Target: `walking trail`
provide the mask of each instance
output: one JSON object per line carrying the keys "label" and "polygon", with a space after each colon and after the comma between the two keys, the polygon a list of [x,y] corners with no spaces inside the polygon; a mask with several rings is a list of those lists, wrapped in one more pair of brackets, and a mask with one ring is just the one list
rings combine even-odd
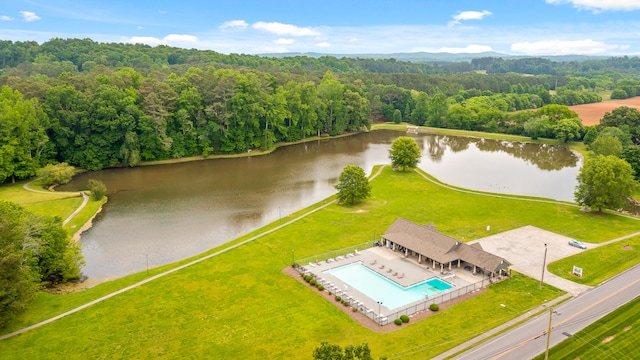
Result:
{"label": "walking trail", "polygon": [[[0,341],[53,322],[64,317],[75,313],[108,299],[157,279],[194,265],[229,251],[269,234],[298,221],[310,215],[335,203],[335,200],[329,202],[280,225],[241,242],[216,252],[190,262],[146,279],[104,296],[85,304],[61,314],[43,321],[8,334],[0,336]],[[376,173],[369,177],[370,181],[379,175],[385,166],[381,166]]]}
{"label": "walking trail", "polygon": [[[269,234],[298,221],[306,217],[335,203],[337,200],[333,200],[293,219],[248,239],[198,259],[146,279],[104,296],[78,307],[56,316],[8,334],[0,336],[0,341],[42,326],[85,309],[91,306],[145,284],[214,257],[227,252]],[[466,190],[450,186],[433,180],[419,171],[415,171],[419,174],[432,183],[457,191],[499,197],[544,202],[552,202],[569,204],[564,202],[521,198],[517,197],[487,194],[470,190]],[[386,166],[384,165],[379,167],[378,171],[369,178],[370,181],[376,178]],[[512,321],[520,320],[534,315],[533,310]],[[609,241],[608,243],[634,236],[639,233],[637,233]],[[27,190],[39,192],[38,190],[27,189]],[[562,297],[555,300],[556,302],[564,298]],[[501,326],[508,326],[508,323]],[[493,333],[491,331],[486,334]]]}
{"label": "walking trail", "polygon": [[[65,225],[73,219],[86,205],[88,203],[89,197],[85,192],[80,192],[80,194],[83,198],[83,203],[68,217],[63,222],[63,226]],[[36,190],[29,187],[29,185],[38,180],[39,178],[31,181],[23,185],[23,188],[28,191],[38,193],[51,195],[55,194],[59,194],[61,193],[56,193],[49,191]]]}

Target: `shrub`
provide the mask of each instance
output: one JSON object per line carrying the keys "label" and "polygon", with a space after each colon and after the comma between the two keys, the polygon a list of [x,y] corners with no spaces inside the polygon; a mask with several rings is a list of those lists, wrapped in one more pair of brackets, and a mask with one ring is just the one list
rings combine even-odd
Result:
{"label": "shrub", "polygon": [[324,286],[320,284],[318,284],[317,287],[319,291],[323,291],[324,290]]}
{"label": "shrub", "polygon": [[430,310],[435,312],[439,310],[439,305],[434,303],[433,305],[432,303],[429,307]]}
{"label": "shrub", "polygon": [[358,311],[356,307],[352,307],[352,312],[357,312]]}
{"label": "shrub", "polygon": [[311,284],[309,285],[315,286],[317,285],[317,281],[316,280],[312,278],[309,283]]}
{"label": "shrub", "polygon": [[349,304],[350,303],[346,300],[342,300],[342,304],[345,306],[348,306]]}
{"label": "shrub", "polygon": [[404,323],[408,323],[410,319],[407,315],[401,315],[399,319]]}
{"label": "shrub", "polygon": [[335,296],[335,300],[339,302],[342,300],[341,296],[337,296],[339,295]]}
{"label": "shrub", "polygon": [[46,186],[67,184],[71,179],[75,172],[75,168],[63,162],[59,164],[53,165],[50,164],[41,169],[37,170],[37,176],[42,178],[42,183]]}
{"label": "shrub", "polygon": [[106,185],[102,182],[98,180],[93,179],[89,179],[88,181],[88,185],[87,186],[91,193],[93,198],[96,200],[101,200],[104,196],[105,195],[107,190]]}
{"label": "shrub", "polygon": [[310,275],[304,275],[304,277],[303,277],[306,282],[309,283],[312,278]]}
{"label": "shrub", "polygon": [[394,323],[399,326],[403,324],[402,320],[398,318],[394,320]]}

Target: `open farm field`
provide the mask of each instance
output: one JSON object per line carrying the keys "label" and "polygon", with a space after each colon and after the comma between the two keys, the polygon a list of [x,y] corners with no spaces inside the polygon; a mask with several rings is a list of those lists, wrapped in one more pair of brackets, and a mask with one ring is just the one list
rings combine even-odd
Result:
{"label": "open farm field", "polygon": [[640,110],[640,97],[628,98],[630,99],[605,101],[597,103],[569,106],[569,108],[577,113],[582,120],[583,125],[588,126],[600,124],[599,123],[606,112],[611,112],[613,109],[624,106],[635,108]]}

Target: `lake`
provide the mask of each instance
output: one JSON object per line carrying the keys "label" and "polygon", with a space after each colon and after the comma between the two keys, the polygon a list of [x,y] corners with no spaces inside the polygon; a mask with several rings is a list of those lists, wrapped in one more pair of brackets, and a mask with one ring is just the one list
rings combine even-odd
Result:
{"label": "lake", "polygon": [[[388,151],[393,139],[407,134],[395,131],[379,130],[342,138],[327,139],[283,147],[268,155],[242,158],[209,160],[167,165],[109,169],[80,175],[59,190],[77,190],[85,188],[89,178],[102,180],[108,188],[109,201],[94,221],[94,226],[82,235],[81,240],[86,261],[83,272],[88,278],[101,279],[117,277],[144,270],[148,264],[151,268],[198,254],[236,238],[328,197],[335,193],[334,186],[343,167],[350,164],[361,166],[369,175],[374,165],[389,164]],[[444,182],[466,188],[571,201],[581,160],[568,149],[560,146],[542,145],[474,138],[418,134],[413,134],[423,153],[419,167]]]}

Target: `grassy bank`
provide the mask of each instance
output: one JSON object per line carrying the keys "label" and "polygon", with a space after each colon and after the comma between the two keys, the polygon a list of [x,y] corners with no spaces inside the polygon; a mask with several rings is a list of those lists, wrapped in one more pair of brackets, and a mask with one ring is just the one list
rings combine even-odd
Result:
{"label": "grassy bank", "polygon": [[[5,184],[0,187],[0,199],[2,199],[14,202],[31,212],[42,215],[54,217],[58,217],[63,221],[67,219],[82,204],[83,199],[79,192],[65,192],[49,191],[43,188],[42,183],[38,181],[31,182],[27,181],[11,184]],[[68,223],[64,227],[69,233],[72,236],[98,212],[100,208],[107,200],[106,197],[98,201],[91,198],[83,209]],[[30,191],[24,188],[25,186],[36,191]]]}
{"label": "grassy bank", "polygon": [[[617,359],[640,359],[640,347],[637,343],[638,337],[638,328],[640,328],[640,297],[632,301],[579,332],[575,334],[570,338],[550,349],[548,358],[555,359],[602,359],[606,358]],[[534,359],[538,360],[544,359],[544,353]]]}
{"label": "grassy bank", "polygon": [[[640,230],[640,223],[636,220],[610,214],[598,215],[582,212],[577,207],[566,204],[516,200],[455,191],[430,182],[415,173],[398,173],[386,168],[372,183],[374,197],[358,206],[346,207],[333,204],[283,228],[229,251],[105,301],[68,317],[0,343],[0,359],[39,358],[237,358],[254,359],[277,358],[309,358],[314,348],[322,341],[344,345],[367,342],[375,355],[411,359],[429,358],[490,329],[560,294],[558,290],[548,287],[538,288],[538,281],[517,274],[508,281],[491,286],[487,292],[420,322],[412,323],[392,333],[375,333],[360,326],[340,310],[303,285],[283,274],[281,270],[292,262],[292,249],[298,259],[370,240],[375,232],[380,235],[398,216],[420,223],[433,222],[440,231],[462,240],[470,240],[527,225],[531,225],[590,242],[601,242]],[[79,294],[40,297],[18,321],[22,326],[64,311],[147,276],[143,273],[100,285]],[[263,229],[233,242],[248,239]],[[282,223],[298,215],[293,214]]]}

